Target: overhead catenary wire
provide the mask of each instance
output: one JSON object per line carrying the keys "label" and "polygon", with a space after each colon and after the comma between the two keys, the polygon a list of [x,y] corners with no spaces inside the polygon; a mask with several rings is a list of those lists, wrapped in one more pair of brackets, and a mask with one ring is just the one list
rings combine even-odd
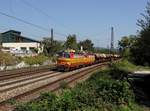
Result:
{"label": "overhead catenary wire", "polygon": [[5,13],[0,11],[0,14],[4,16],[7,16],[8,17],[16,20],[29,25],[37,28],[42,30],[50,32],[48,31],[50,30],[39,25],[37,25],[22,19],[11,15]]}
{"label": "overhead catenary wire", "polygon": [[[57,21],[51,16],[41,9],[42,8],[37,7],[34,5],[30,3],[26,0],[21,0],[22,2],[33,9],[39,13],[40,13],[49,18],[55,22]],[[59,27],[60,26],[66,29],[67,31],[70,30],[70,26],[69,28],[64,25],[59,23]],[[56,31],[56,34],[64,36],[68,36],[66,35],[61,33],[57,33]],[[78,33],[80,36],[88,37],[89,36],[85,35]],[[57,23],[58,25],[58,22]]]}
{"label": "overhead catenary wire", "polygon": [[26,0],[21,0],[24,4],[30,7],[39,13],[40,13],[45,16],[48,17],[48,18],[56,23],[56,21],[58,25],[66,29],[67,31],[69,29],[70,31],[70,27],[68,28],[63,24],[62,23],[58,23],[54,18],[41,9],[42,8],[37,7],[34,5],[30,3]]}
{"label": "overhead catenary wire", "polygon": [[[10,18],[16,20],[25,24],[27,24],[36,28],[40,29],[44,31],[49,32],[50,30],[46,28],[39,25],[35,24],[32,23],[22,19],[8,14],[0,11],[0,15],[2,15]],[[62,33],[54,32],[58,34],[58,35],[65,36],[67,35],[64,34],[60,34]]]}

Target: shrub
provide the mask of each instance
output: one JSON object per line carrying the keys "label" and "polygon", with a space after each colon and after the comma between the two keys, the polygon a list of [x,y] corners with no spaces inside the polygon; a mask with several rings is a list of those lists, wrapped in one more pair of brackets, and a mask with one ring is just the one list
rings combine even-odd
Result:
{"label": "shrub", "polygon": [[77,109],[77,101],[74,97],[73,92],[72,94],[71,90],[64,90],[64,91],[61,96],[58,97],[57,107],[59,111],[72,111]]}
{"label": "shrub", "polygon": [[97,87],[96,92],[99,97],[101,97],[104,102],[109,103],[120,105],[121,104],[127,104],[131,101],[134,101],[134,98],[132,90],[130,90],[130,86],[126,81],[122,81],[108,80],[104,80],[100,79],[97,83]]}
{"label": "shrub", "polygon": [[24,56],[23,61],[31,66],[32,65],[37,64],[42,65],[44,61],[45,61],[49,58],[43,55],[37,55],[39,56],[31,57],[25,57]]}
{"label": "shrub", "polygon": [[5,68],[6,70],[7,66],[14,65],[17,63],[18,63],[19,59],[18,61],[17,57],[13,56],[10,54],[5,52],[5,53],[0,51],[0,65],[5,66]]}

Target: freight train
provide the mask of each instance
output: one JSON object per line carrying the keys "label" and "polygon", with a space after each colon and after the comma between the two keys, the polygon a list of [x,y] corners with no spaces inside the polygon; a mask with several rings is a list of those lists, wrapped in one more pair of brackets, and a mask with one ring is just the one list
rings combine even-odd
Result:
{"label": "freight train", "polygon": [[83,53],[75,53],[75,51],[73,50],[66,50],[68,51],[64,51],[58,54],[59,56],[57,60],[57,70],[60,71],[68,71],[80,68],[91,65],[98,63],[104,62],[108,61],[112,59],[117,59],[121,56],[114,54],[99,54]]}

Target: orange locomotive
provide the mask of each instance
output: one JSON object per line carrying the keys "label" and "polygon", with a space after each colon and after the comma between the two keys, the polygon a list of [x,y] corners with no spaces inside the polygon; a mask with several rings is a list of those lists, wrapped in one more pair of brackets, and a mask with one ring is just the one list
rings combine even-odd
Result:
{"label": "orange locomotive", "polygon": [[60,56],[57,61],[57,69],[60,71],[67,71],[79,68],[86,66],[91,65],[95,63],[95,56],[90,54],[76,54],[74,50],[70,50],[68,51],[62,52]]}

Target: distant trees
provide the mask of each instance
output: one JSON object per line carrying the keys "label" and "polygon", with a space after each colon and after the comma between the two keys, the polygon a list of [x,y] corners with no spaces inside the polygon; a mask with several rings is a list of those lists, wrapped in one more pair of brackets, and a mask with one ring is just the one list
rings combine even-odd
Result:
{"label": "distant trees", "polygon": [[101,48],[100,51],[98,51],[99,49],[97,49],[94,47],[94,43],[89,39],[86,39],[82,41],[78,42],[77,43],[77,38],[75,34],[71,34],[73,35],[68,35],[66,40],[63,41],[53,40],[50,38],[43,38],[43,41],[42,42],[44,46],[44,54],[47,56],[52,56],[58,52],[63,50],[72,49],[76,50],[78,52],[80,49],[82,45],[84,51],[93,52],[100,52],[102,50],[104,51],[102,52],[108,52],[108,50],[102,49]]}
{"label": "distant trees", "polygon": [[57,54],[55,53],[63,49],[64,47],[63,48],[63,43],[61,41],[53,40],[50,38],[44,38],[42,42],[44,46],[44,47],[43,51],[45,55],[50,56],[54,56],[52,55]]}
{"label": "distant trees", "polygon": [[71,35],[68,36],[66,41],[64,45],[66,49],[72,49],[77,50],[78,48],[76,36],[75,34]]}
{"label": "distant trees", "polygon": [[110,49],[106,48],[94,47],[94,53],[102,53],[109,54],[110,53]]}
{"label": "distant trees", "polygon": [[79,50],[82,45],[83,49],[84,50],[89,51],[93,51],[94,49],[93,45],[94,47],[94,45],[91,40],[88,39],[81,41],[78,43]]}

